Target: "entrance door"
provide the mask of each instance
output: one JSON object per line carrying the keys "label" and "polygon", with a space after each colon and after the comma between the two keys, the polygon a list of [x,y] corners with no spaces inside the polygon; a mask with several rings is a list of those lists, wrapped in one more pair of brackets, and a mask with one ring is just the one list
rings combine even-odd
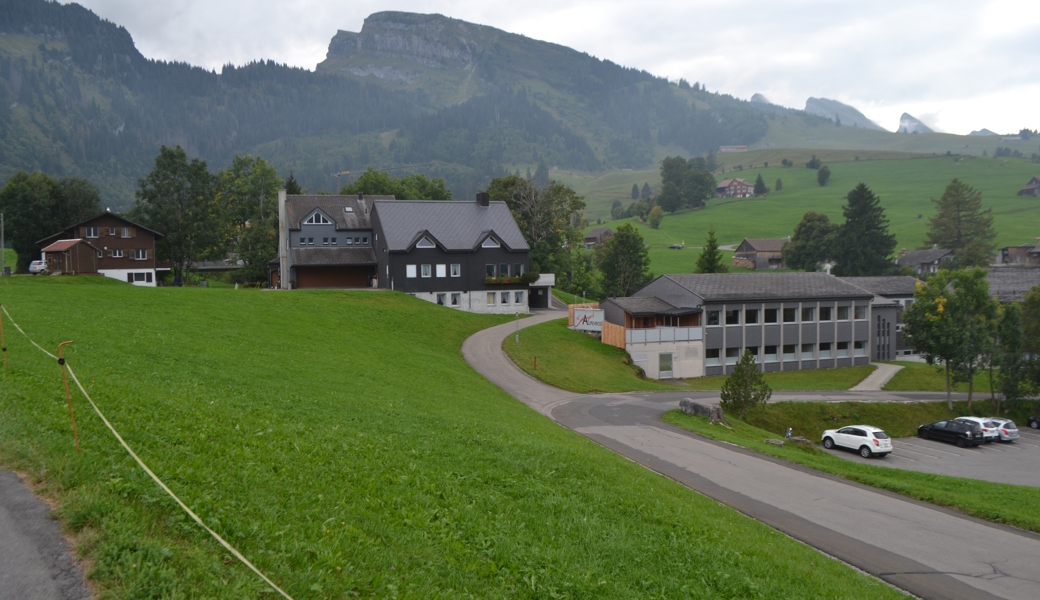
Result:
{"label": "entrance door", "polygon": [[673,371],[672,361],[673,357],[672,353],[659,353],[659,379],[670,379],[673,375],[672,371]]}

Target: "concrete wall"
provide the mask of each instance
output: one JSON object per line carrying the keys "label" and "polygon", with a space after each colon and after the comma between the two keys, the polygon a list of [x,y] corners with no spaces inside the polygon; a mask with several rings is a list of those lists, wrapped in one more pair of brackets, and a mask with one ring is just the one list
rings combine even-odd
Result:
{"label": "concrete wall", "polygon": [[661,353],[672,353],[672,378],[691,378],[705,375],[703,364],[704,344],[701,340],[694,342],[660,342],[641,344],[629,344],[626,348],[635,365],[642,368],[647,378],[654,379],[661,379],[659,370]]}

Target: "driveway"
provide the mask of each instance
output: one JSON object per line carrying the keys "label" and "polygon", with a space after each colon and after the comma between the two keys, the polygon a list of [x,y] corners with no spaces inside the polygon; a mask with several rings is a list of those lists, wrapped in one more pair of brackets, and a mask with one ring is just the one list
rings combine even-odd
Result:
{"label": "driveway", "polygon": [[[500,342],[516,330],[514,322],[476,333],[463,345],[463,354],[476,370],[518,399],[557,422],[649,468],[770,525],[822,551],[922,598],[963,599],[1000,598],[1033,600],[1040,597],[1040,572],[1036,567],[1040,549],[1040,535],[978,520],[944,509],[843,480],[700,437],[662,422],[659,416],[677,407],[681,398],[702,395],[683,392],[577,395],[548,386],[523,373],[504,356]],[[852,397],[877,401],[919,401],[928,395],[860,392]],[[520,321],[524,327],[564,316],[554,311]],[[825,401],[848,399],[848,393],[796,394]]]}

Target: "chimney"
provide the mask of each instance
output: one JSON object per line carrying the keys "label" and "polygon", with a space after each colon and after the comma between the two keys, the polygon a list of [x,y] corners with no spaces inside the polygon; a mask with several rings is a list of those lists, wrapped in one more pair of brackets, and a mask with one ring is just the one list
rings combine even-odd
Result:
{"label": "chimney", "polygon": [[363,201],[364,199],[364,195],[362,192],[358,192],[357,194],[357,198],[359,201]]}
{"label": "chimney", "polygon": [[489,207],[489,193],[485,192],[478,192],[476,195],[476,200],[479,205],[483,207]]}

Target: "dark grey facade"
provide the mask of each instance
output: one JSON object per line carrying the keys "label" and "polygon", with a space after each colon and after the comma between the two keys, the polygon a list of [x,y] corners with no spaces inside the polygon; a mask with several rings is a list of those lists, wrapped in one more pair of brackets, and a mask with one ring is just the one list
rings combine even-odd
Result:
{"label": "dark grey facade", "polygon": [[891,361],[903,357],[916,355],[916,351],[905,343],[902,332],[903,328],[902,313],[913,301],[913,296],[919,281],[916,277],[908,276],[878,276],[876,277],[843,277],[842,280],[860,288],[874,296],[871,302],[872,322],[871,334],[872,358],[876,361]]}

